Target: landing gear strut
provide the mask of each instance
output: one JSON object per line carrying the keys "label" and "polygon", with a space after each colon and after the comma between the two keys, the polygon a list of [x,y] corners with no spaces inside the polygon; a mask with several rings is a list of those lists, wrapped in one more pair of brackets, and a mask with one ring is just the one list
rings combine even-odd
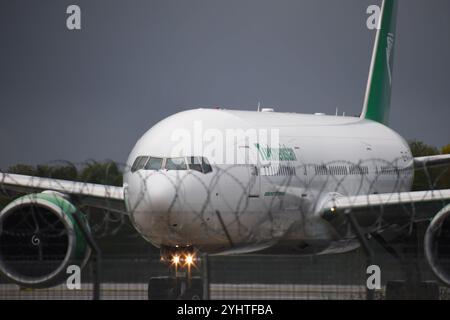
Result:
{"label": "landing gear strut", "polygon": [[[420,249],[417,226],[415,223],[411,229],[410,235],[408,236],[406,245],[402,256],[389,244],[385,240],[380,234],[371,234],[372,238],[376,240],[379,244],[401,264],[406,280],[394,281],[388,281],[386,287],[386,300],[402,300],[406,299],[427,300],[439,300],[439,287],[437,283],[433,282],[422,282],[419,266],[419,247]],[[358,223],[351,212],[346,212],[346,216],[349,223],[361,244],[367,257],[367,265],[371,265],[374,260],[374,253],[367,238],[367,234],[364,234]],[[370,300],[374,299],[374,291],[367,288],[367,299]]]}
{"label": "landing gear strut", "polygon": [[201,259],[198,254],[192,247],[178,248],[170,248],[166,247],[161,249],[161,261],[168,266],[169,274],[168,276],[150,278],[148,289],[148,300],[173,300],[177,299],[186,300],[200,300],[204,297],[203,282],[201,277],[192,275],[198,272],[199,266],[206,267],[204,259]]}
{"label": "landing gear strut", "polygon": [[404,248],[402,254],[400,254],[390,245],[385,241],[383,237],[378,234],[372,234],[373,238],[389,253],[400,263],[406,280],[388,281],[386,285],[386,299],[391,300],[439,300],[439,287],[437,283],[428,281],[426,282],[422,281],[422,275],[419,266],[419,249],[421,245],[419,241],[419,226],[413,223],[410,233],[406,239]]}

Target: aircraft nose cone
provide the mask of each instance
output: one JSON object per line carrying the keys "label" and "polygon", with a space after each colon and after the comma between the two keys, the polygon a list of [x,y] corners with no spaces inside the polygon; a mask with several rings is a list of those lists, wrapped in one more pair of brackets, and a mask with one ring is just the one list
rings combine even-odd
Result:
{"label": "aircraft nose cone", "polygon": [[168,213],[174,210],[175,208],[177,196],[177,188],[175,184],[171,182],[169,178],[163,175],[155,175],[154,177],[150,177],[146,183],[145,201],[147,209],[151,212],[157,214]]}
{"label": "aircraft nose cone", "polygon": [[180,209],[179,204],[180,190],[175,181],[166,175],[159,173],[155,173],[148,176],[139,177],[139,181],[135,180],[133,193],[135,206],[131,213],[133,223],[138,231],[148,239],[155,243],[160,243],[171,231],[171,221]]}

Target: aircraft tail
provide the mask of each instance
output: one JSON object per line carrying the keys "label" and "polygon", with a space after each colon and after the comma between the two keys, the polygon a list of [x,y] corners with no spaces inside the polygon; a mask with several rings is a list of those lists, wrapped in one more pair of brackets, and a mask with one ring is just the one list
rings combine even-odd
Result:
{"label": "aircraft tail", "polygon": [[367,86],[363,110],[360,118],[376,121],[388,125],[391,100],[391,91],[395,41],[397,8],[398,0],[383,0],[379,24],[374,47]]}

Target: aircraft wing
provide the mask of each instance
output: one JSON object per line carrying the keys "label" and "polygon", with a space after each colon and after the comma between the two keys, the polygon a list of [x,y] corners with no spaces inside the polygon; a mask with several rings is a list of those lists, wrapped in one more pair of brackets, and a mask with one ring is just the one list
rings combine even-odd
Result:
{"label": "aircraft wing", "polygon": [[414,158],[414,166],[416,169],[420,169],[434,167],[439,166],[450,165],[450,154],[446,154],[442,155],[430,156]]}
{"label": "aircraft wing", "polygon": [[99,208],[121,213],[126,214],[126,210],[124,200],[123,188],[120,187],[96,184],[80,182],[30,176],[4,173],[0,173],[0,192],[8,194],[8,191],[23,193],[41,192],[47,190],[56,191],[70,196],[78,204],[91,207]]}
{"label": "aircraft wing", "polygon": [[351,212],[360,226],[366,230],[373,230],[371,232],[394,226],[404,226],[411,222],[427,221],[432,219],[443,207],[450,203],[450,189],[445,190],[441,190],[414,192],[408,192],[342,197],[337,197],[326,202],[321,211],[322,217],[336,227],[343,226],[346,222],[345,215]]}

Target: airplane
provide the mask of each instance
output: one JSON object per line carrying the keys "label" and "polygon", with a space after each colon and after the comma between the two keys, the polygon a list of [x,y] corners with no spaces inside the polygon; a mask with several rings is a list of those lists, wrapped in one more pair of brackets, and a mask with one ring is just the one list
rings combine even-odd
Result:
{"label": "airplane", "polygon": [[[444,249],[449,242],[450,222],[450,190],[411,191],[415,170],[450,165],[450,155],[414,158],[406,141],[388,126],[396,29],[397,0],[384,0],[375,41],[364,103],[360,117],[288,113],[258,107],[258,111],[240,111],[217,108],[188,110],[171,116],[156,124],[139,139],[129,155],[124,176],[123,187],[119,187],[14,174],[0,173],[0,189],[25,194],[8,204],[0,213],[0,271],[7,279],[24,287],[49,287],[64,281],[66,267],[73,264],[84,265],[89,258],[90,250],[74,217],[81,206],[99,208],[127,215],[140,236],[161,250],[161,260],[171,267],[189,267],[201,254],[224,255],[257,253],[266,254],[322,255],[348,252],[366,245],[367,237],[373,237],[392,253],[390,242],[402,236],[413,237],[416,224],[424,222],[429,224],[424,237],[425,255],[434,274],[445,285],[450,286],[450,273],[442,262],[449,254]],[[170,277],[149,282],[149,297],[154,298],[176,298],[182,294]],[[21,267],[16,261],[26,261],[32,268]],[[51,263],[47,261],[52,255],[59,258]],[[231,133],[232,138],[221,141]]]}

